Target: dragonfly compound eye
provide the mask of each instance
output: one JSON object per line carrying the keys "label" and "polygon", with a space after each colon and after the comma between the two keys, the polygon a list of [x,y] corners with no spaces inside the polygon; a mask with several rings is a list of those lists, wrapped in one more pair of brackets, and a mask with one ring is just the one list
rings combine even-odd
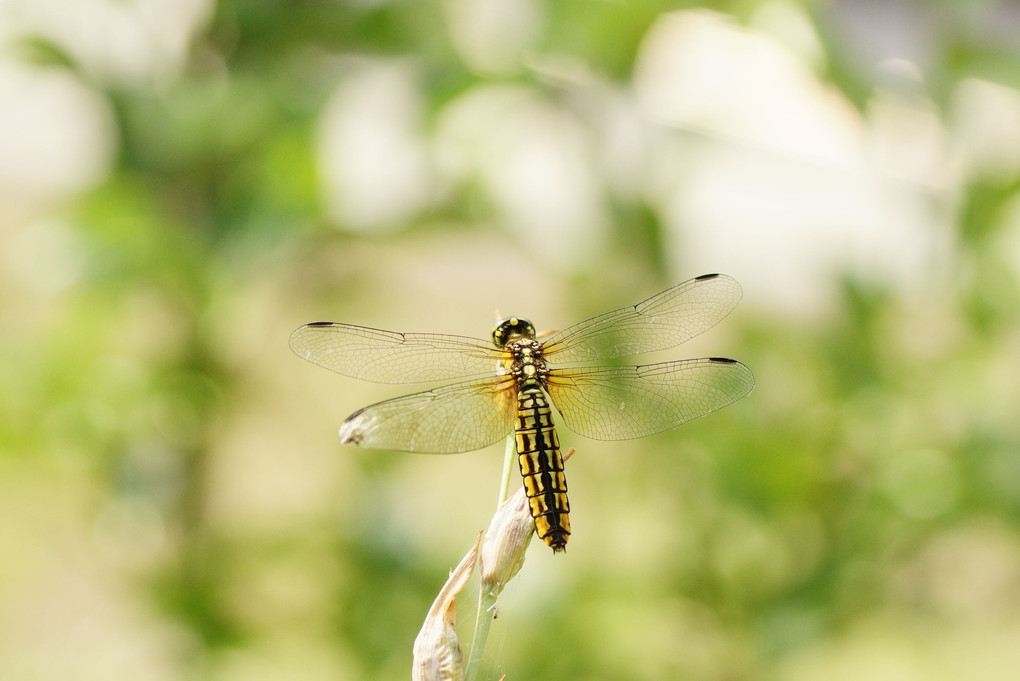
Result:
{"label": "dragonfly compound eye", "polygon": [[492,333],[492,339],[497,348],[505,348],[510,342],[523,338],[534,339],[536,336],[536,331],[532,323],[526,320],[517,318],[511,318],[499,321]]}

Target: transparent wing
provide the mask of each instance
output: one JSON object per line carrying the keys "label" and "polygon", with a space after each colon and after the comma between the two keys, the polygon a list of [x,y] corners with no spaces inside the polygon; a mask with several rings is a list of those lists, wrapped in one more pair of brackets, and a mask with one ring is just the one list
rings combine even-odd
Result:
{"label": "transparent wing", "polygon": [[501,354],[491,343],[475,338],[423,333],[401,333],[333,322],[316,322],[299,327],[290,337],[290,347],[301,358],[343,375],[380,383],[413,383],[496,375]]}
{"label": "transparent wing", "polygon": [[551,362],[568,364],[597,362],[675,347],[714,326],[734,308],[742,296],[742,290],[736,280],[722,274],[708,274],[676,285],[636,305],[623,308],[597,316],[560,331],[543,344],[543,355]]}
{"label": "transparent wing", "polygon": [[750,393],[754,384],[753,375],[746,366],[734,360],[719,358],[704,358],[635,366],[573,368],[551,371],[547,380],[547,390],[567,427],[583,435],[598,440],[619,440],[643,437],[667,430],[726,406]]}
{"label": "transparent wing", "polygon": [[516,409],[516,393],[514,381],[509,376],[459,383],[378,403],[359,410],[345,420],[339,431],[341,441],[367,448],[438,454],[465,452],[485,447],[507,436],[513,428]]}

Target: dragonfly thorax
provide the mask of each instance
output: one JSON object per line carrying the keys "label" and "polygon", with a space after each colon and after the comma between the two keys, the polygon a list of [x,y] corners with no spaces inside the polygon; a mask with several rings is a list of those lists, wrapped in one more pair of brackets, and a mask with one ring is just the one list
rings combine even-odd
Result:
{"label": "dragonfly thorax", "polygon": [[506,348],[512,355],[512,362],[510,368],[510,374],[520,382],[535,381],[544,382],[548,372],[546,362],[542,356],[542,344],[533,338],[522,338],[509,343]]}
{"label": "dragonfly thorax", "polygon": [[534,326],[530,321],[517,318],[509,318],[498,322],[492,333],[492,340],[496,347],[503,349],[508,347],[511,342],[521,339],[529,339],[534,340],[536,336],[536,331]]}

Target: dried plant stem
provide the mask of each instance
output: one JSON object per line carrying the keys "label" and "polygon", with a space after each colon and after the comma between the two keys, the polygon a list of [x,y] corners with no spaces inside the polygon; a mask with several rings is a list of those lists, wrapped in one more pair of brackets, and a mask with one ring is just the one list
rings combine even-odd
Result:
{"label": "dried plant stem", "polygon": [[497,503],[497,509],[509,496],[509,491],[510,481],[512,477],[514,465],[516,457],[516,440],[513,432],[508,437],[506,441],[504,461],[500,491],[499,497]]}
{"label": "dried plant stem", "polygon": [[486,641],[492,619],[492,608],[496,605],[497,596],[491,592],[487,593],[480,589],[474,632],[465,673],[465,681],[474,681],[483,655]]}
{"label": "dried plant stem", "polygon": [[[490,626],[493,619],[493,611],[499,594],[494,590],[487,589],[484,584],[480,582],[478,604],[474,628],[468,660],[465,671],[465,681],[474,681],[483,655]],[[516,442],[513,432],[507,437],[505,452],[503,471],[497,508],[499,508],[508,497],[510,484],[516,452]]]}

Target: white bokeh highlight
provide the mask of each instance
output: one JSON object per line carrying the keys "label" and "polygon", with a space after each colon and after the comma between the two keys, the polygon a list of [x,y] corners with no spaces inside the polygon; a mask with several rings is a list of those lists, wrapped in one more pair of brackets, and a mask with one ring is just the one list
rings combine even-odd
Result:
{"label": "white bokeh highlight", "polygon": [[681,271],[727,271],[745,282],[749,301],[797,314],[811,314],[832,301],[833,272],[855,272],[911,290],[927,287],[946,247],[937,212],[938,195],[945,192],[945,178],[931,172],[943,151],[945,133],[939,121],[913,101],[879,98],[865,119],[839,93],[813,73],[809,59],[760,31],[739,26],[727,18],[707,12],[687,11],[665,15],[649,30],[635,70],[635,96],[647,118],[673,133],[652,152],[659,156],[650,183],[669,230],[673,262]]}
{"label": "white bokeh highlight", "polygon": [[0,60],[0,194],[15,199],[54,198],[88,188],[104,178],[111,164],[116,140],[113,115],[106,101],[67,72],[29,66],[17,62]]}
{"label": "white bokeh highlight", "polygon": [[544,5],[535,0],[446,0],[443,6],[450,38],[461,59],[476,72],[491,74],[512,73],[523,69],[525,57],[539,36],[544,20]]}
{"label": "white bokeh highlight", "polygon": [[0,40],[20,35],[40,36],[53,42],[70,56],[78,68],[103,82],[127,84],[145,82],[167,84],[178,76],[187,59],[193,37],[210,22],[214,8],[213,0],[17,0],[7,0],[0,4]]}
{"label": "white bokeh highlight", "polygon": [[319,138],[319,159],[323,205],[328,217],[347,229],[366,232],[398,228],[415,218],[428,202],[432,184],[430,163],[421,129],[424,104],[413,70],[401,62],[364,61],[353,64],[350,72],[342,81],[322,114]]}
{"label": "white bokeh highlight", "polygon": [[447,193],[477,179],[487,198],[493,202],[506,226],[519,235],[523,243],[535,246],[532,251],[536,257],[561,262],[578,262],[599,247],[606,222],[601,201],[602,186],[595,170],[593,145],[585,122],[568,109],[523,86],[491,85],[478,87],[454,101],[445,109],[437,127],[435,146],[437,162]]}

